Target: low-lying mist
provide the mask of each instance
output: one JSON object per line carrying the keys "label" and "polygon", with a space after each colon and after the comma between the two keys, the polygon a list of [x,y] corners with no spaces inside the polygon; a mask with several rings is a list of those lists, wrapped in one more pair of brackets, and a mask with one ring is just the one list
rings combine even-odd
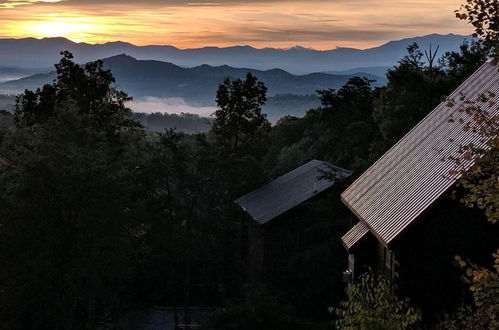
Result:
{"label": "low-lying mist", "polygon": [[0,72],[0,83],[6,82],[8,81],[12,81],[20,79],[26,77],[26,75],[11,75],[1,74]]}
{"label": "low-lying mist", "polygon": [[216,110],[216,106],[196,106],[189,104],[183,99],[178,97],[168,98],[144,97],[132,101],[127,104],[134,112],[147,113],[163,113],[174,114],[189,113],[198,115],[204,117],[209,117]]}

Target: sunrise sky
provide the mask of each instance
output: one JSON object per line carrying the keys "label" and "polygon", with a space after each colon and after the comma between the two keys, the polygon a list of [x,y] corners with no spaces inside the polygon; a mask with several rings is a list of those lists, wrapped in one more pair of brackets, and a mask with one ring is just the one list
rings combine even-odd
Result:
{"label": "sunrise sky", "polygon": [[299,1],[287,0],[220,0],[216,1],[144,0],[140,1],[100,0],[0,0],[0,38],[47,37],[65,37],[78,42],[99,43],[121,40],[139,45],[154,44],[168,44],[183,48],[193,48],[207,46],[250,45],[256,47],[275,47],[284,48],[297,45],[319,49],[331,49],[337,47],[369,48],[391,40],[436,33],[472,34],[472,28],[454,17],[453,11],[459,7],[463,0],[306,0]]}

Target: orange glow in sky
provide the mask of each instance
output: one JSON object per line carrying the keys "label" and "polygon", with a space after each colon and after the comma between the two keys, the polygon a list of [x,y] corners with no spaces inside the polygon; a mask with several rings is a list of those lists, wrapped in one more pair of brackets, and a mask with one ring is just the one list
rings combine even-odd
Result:
{"label": "orange glow in sky", "polygon": [[286,0],[249,0],[245,1],[231,0],[208,1],[154,0],[135,1],[61,0],[2,0],[0,4],[0,38],[49,37],[65,37],[77,42],[100,43],[120,40],[138,45],[155,44],[168,44],[183,48],[212,46],[250,45],[256,47],[277,47],[284,48],[298,45],[320,49],[329,49],[341,47],[369,48],[392,40],[434,33],[471,34],[472,28],[454,17],[453,11],[459,7],[463,0],[398,0],[310,0],[306,1]]}

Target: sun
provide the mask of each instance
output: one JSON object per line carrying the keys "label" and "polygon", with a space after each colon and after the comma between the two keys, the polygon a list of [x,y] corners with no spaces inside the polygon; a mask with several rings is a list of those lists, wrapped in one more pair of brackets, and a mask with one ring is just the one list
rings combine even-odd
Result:
{"label": "sun", "polygon": [[91,19],[64,19],[58,18],[52,21],[35,22],[25,25],[25,29],[34,37],[64,37],[79,43],[81,40],[88,39],[92,32],[96,30],[96,25],[92,24]]}

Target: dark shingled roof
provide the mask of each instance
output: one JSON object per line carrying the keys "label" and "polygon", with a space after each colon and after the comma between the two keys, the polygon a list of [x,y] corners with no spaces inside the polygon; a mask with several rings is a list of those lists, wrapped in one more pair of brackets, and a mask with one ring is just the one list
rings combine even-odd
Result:
{"label": "dark shingled roof", "polygon": [[313,160],[277,178],[264,186],[237,199],[235,203],[245,211],[260,225],[264,224],[296,206],[324,191],[332,186],[336,181],[324,178],[324,172],[329,173],[334,171],[338,179],[349,177],[353,172],[333,166],[328,163],[316,160]]}

